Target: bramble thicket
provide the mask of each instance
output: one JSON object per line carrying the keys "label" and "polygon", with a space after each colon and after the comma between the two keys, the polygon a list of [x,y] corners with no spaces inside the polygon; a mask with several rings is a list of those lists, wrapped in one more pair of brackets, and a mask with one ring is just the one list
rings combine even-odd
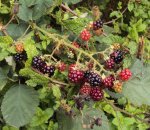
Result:
{"label": "bramble thicket", "polygon": [[150,0],[56,0],[1,0],[0,3],[0,130],[91,130],[150,130]]}

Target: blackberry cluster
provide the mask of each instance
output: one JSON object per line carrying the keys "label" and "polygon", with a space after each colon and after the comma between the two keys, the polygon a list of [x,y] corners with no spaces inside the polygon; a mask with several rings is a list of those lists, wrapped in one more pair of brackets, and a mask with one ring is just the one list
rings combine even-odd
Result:
{"label": "blackberry cluster", "polygon": [[19,62],[27,60],[27,56],[26,52],[21,52],[23,53],[16,53],[13,57],[16,62]]}
{"label": "blackberry cluster", "polygon": [[102,20],[98,19],[100,20],[98,20],[94,22],[93,23],[93,30],[97,30],[103,27],[103,23]]}
{"label": "blackberry cluster", "polygon": [[40,57],[38,56],[34,56],[36,57],[33,57],[32,63],[32,67],[37,70],[44,74],[46,74],[50,77],[54,75],[55,70],[55,66],[51,65],[47,65],[45,61]]}

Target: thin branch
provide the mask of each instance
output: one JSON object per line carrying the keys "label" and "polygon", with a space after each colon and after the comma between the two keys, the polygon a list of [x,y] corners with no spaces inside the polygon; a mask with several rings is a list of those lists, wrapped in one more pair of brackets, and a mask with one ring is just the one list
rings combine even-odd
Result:
{"label": "thin branch", "polygon": [[15,14],[13,14],[11,18],[6,25],[4,25],[1,29],[1,30],[3,33],[3,34],[7,36],[8,34],[6,30],[7,26],[14,20]]}
{"label": "thin branch", "polygon": [[14,20],[15,14],[13,14],[11,18],[6,25],[2,27],[2,30],[5,30],[10,23]]}
{"label": "thin branch", "polygon": [[29,29],[30,29],[31,25],[29,25],[25,31],[20,38],[20,39],[25,36]]}
{"label": "thin branch", "polygon": [[61,7],[65,9],[74,15],[78,17],[79,17],[75,12],[68,7],[63,4],[61,4]]}
{"label": "thin branch", "polygon": [[[104,23],[104,25],[110,24],[119,19],[121,18],[117,18],[115,19],[114,19],[110,21]],[[126,7],[122,12],[121,14],[123,15],[126,11],[128,8]]]}
{"label": "thin branch", "polygon": [[55,80],[51,78],[50,78],[39,71],[33,68],[31,69],[38,73],[42,75],[46,78],[50,80],[51,83],[57,84],[61,85],[68,86],[68,84],[57,80]]}
{"label": "thin branch", "polygon": [[104,96],[104,100],[111,106],[112,106],[113,109],[117,111],[119,111],[129,116],[129,117],[133,117],[138,120],[146,124],[150,125],[148,121],[140,118],[139,117],[128,112],[116,106],[110,101],[106,98]]}

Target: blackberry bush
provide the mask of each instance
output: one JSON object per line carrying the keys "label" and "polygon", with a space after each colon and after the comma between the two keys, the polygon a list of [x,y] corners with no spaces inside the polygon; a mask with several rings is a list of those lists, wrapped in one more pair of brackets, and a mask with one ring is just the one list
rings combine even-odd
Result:
{"label": "blackberry bush", "polygon": [[43,0],[39,1],[33,0],[1,0],[0,5],[0,59],[0,130],[16,130],[20,129],[27,130],[91,130],[109,130],[113,129],[118,130],[123,129],[132,130],[136,129],[145,130],[149,130],[150,92],[150,64],[149,56],[150,58],[149,13],[149,0],[124,0],[100,0],[102,1],[94,0],[75,0],[71,1],[67,0]]}

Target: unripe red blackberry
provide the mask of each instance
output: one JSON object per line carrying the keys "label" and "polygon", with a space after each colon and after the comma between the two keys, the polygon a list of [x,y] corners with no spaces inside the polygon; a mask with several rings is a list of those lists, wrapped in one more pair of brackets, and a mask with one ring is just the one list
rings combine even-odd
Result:
{"label": "unripe red blackberry", "polygon": [[98,87],[94,87],[93,89],[92,87],[90,94],[91,98],[95,101],[98,101],[102,99],[104,95],[103,91]]}
{"label": "unripe red blackberry", "polygon": [[97,30],[103,27],[103,23],[102,20],[98,19],[100,20],[98,20],[94,22],[93,23],[93,30]]}
{"label": "unripe red blackberry", "polygon": [[123,69],[119,74],[120,79],[124,81],[125,81],[129,80],[132,75],[132,72],[127,68],[125,69]]}
{"label": "unripe red blackberry", "polygon": [[110,55],[111,59],[113,59],[116,64],[120,64],[118,63],[122,62],[123,58],[123,52],[121,50],[117,50],[115,51]]}
{"label": "unripe red blackberry", "polygon": [[76,64],[73,64],[69,65],[68,71],[71,71],[76,69]]}
{"label": "unripe red blackberry", "polygon": [[66,64],[63,62],[61,62],[58,66],[58,70],[61,72],[65,71],[66,68]]}
{"label": "unripe red blackberry", "polygon": [[84,75],[83,71],[79,70],[75,70],[77,69],[70,71],[69,70],[68,76],[69,80],[73,83],[80,83],[82,80],[84,76]]}
{"label": "unripe red blackberry", "polygon": [[84,84],[81,88],[79,92],[81,95],[90,95],[91,90],[91,86],[88,84]]}
{"label": "unripe red blackberry", "polygon": [[80,38],[84,41],[89,41],[91,37],[91,36],[90,32],[88,30],[84,29],[80,34]]}
{"label": "unripe red blackberry", "polygon": [[107,88],[112,88],[114,84],[115,83],[113,83],[115,79],[114,78],[111,74],[110,76],[106,77],[103,81],[104,86]]}
{"label": "unripe red blackberry", "polygon": [[69,70],[68,77],[70,81],[74,83],[78,83],[81,82],[84,77],[84,72],[82,70],[78,69],[78,67],[74,64],[73,64],[69,66]]}
{"label": "unripe red blackberry", "polygon": [[109,58],[111,59],[106,60],[105,65],[106,69],[113,69],[115,67],[115,63],[113,59]]}

